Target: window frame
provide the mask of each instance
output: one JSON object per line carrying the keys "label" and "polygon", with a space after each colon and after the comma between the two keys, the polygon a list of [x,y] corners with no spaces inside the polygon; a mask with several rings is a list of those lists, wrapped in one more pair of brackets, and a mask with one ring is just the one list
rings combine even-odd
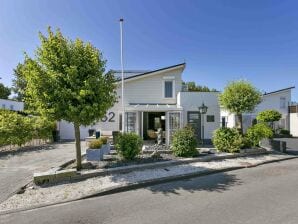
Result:
{"label": "window frame", "polygon": [[[213,114],[209,115],[211,114],[207,115],[206,116],[206,121],[207,123],[211,123],[215,122],[215,115],[211,115]],[[213,118],[212,121],[208,121],[208,116],[209,118],[212,117]]]}
{"label": "window frame", "polygon": [[[175,93],[175,79],[171,78],[164,77],[163,84],[163,89],[162,87],[163,94],[163,98],[166,99],[174,99],[176,98]],[[167,94],[165,94],[166,86],[165,88],[166,82],[172,82],[172,97],[168,97],[164,96]]]}

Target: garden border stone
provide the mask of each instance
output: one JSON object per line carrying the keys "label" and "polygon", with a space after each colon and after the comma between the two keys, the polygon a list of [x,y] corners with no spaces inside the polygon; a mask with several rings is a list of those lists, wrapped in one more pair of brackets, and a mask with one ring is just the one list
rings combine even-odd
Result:
{"label": "garden border stone", "polygon": [[[131,172],[131,171],[147,169],[158,168],[177,165],[193,163],[194,162],[206,162],[227,159],[242,157],[256,155],[269,154],[268,150],[260,148],[262,149],[253,149],[247,152],[243,152],[232,154],[234,153],[229,153],[215,154],[207,155],[203,157],[178,159],[173,161],[156,162],[138,165],[134,165],[112,168],[91,170],[85,171],[75,171],[75,175],[71,170],[71,175],[65,175],[65,179],[63,179],[63,176],[56,176],[56,173],[60,171],[56,170],[52,170],[34,175],[35,176],[34,181],[37,185],[44,183],[56,183],[71,180],[77,181],[79,180],[83,180],[94,177],[110,175],[110,174]],[[40,181],[44,178],[44,182]]]}

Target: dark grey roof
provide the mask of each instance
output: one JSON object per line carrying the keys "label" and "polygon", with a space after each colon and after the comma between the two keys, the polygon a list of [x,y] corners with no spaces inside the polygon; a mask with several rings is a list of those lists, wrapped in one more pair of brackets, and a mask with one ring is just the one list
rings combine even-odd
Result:
{"label": "dark grey roof", "polygon": [[[137,75],[145,73],[150,72],[150,70],[124,70],[124,78],[126,78]],[[114,70],[110,71],[112,72],[116,79],[121,79],[122,75],[121,70]]]}
{"label": "dark grey roof", "polygon": [[278,90],[266,93],[266,92],[262,95],[267,95],[280,92],[287,90],[289,90],[295,88],[295,86],[291,86],[293,87],[290,87]]}
{"label": "dark grey roof", "polygon": [[[182,64],[173,65],[173,66],[166,67],[159,69],[150,71],[140,72],[136,71],[138,70],[126,70],[124,73],[124,78],[125,80],[141,76],[150,74],[156,72],[173,68],[187,64],[185,63],[180,63]],[[119,81],[121,78],[121,71],[117,70],[112,70],[112,72]]]}

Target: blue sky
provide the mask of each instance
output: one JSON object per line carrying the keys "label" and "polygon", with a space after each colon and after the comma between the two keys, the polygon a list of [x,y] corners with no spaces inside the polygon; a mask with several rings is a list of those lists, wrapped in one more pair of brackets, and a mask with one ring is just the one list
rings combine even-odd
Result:
{"label": "blue sky", "polygon": [[150,0],[145,1],[137,0],[76,1],[66,0],[0,0],[0,72],[1,82],[11,86],[12,70],[23,58],[24,51],[32,55],[39,42],[38,37],[38,31],[45,32],[48,25],[54,28],[59,27],[64,34],[70,38],[79,37],[85,41],[89,41],[102,51],[108,62],[108,68],[120,69],[119,47],[119,26],[118,21],[120,17],[124,17],[124,43],[125,69],[155,69],[185,62],[187,66],[182,78],[187,81],[192,80],[200,84],[221,90],[230,81],[237,79],[247,79],[263,91],[271,91],[291,86],[297,86],[293,93],[293,100],[298,102],[298,1],[280,0],[249,0],[218,0],[198,1]]}

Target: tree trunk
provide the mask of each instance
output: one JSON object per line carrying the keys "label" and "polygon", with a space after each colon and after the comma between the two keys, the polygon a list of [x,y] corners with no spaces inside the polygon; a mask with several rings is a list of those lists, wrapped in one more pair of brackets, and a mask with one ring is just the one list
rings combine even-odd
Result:
{"label": "tree trunk", "polygon": [[77,170],[80,170],[82,168],[81,159],[81,151],[80,134],[80,128],[78,124],[76,123],[74,123],[75,136],[76,148],[76,156],[77,166]]}
{"label": "tree trunk", "polygon": [[242,134],[243,136],[243,131],[242,118],[242,114],[240,113],[241,114],[237,114],[237,116],[239,124],[239,128],[238,129],[241,135]]}

